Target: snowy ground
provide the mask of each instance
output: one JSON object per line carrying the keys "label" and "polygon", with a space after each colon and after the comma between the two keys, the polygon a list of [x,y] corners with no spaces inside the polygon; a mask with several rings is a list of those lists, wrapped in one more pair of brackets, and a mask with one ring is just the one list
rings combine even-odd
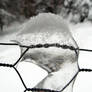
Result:
{"label": "snowy ground", "polygon": [[[75,39],[79,47],[79,48],[88,49],[92,49],[92,24],[88,23],[83,23],[85,24],[79,24],[73,27],[72,28],[72,32]],[[91,86],[92,84],[92,73],[89,73],[85,72],[87,73],[82,72],[80,73],[79,74],[76,81],[75,82],[74,88],[74,92],[91,92],[92,90]],[[92,69],[92,52],[86,52],[80,51],[79,60],[78,61],[80,68],[87,68]]]}
{"label": "snowy ground", "polygon": [[[0,67],[0,92],[23,92],[24,88],[18,76],[14,70],[15,69],[10,68]],[[47,72],[39,67],[33,64],[26,62],[27,63],[23,62],[19,64],[18,69],[21,74],[23,78],[25,83],[26,83],[27,87],[33,87],[46,76],[47,76]],[[88,23],[84,23],[86,24],[79,24],[75,26],[71,26],[71,29],[74,37],[78,44],[80,48],[92,49],[92,24]],[[74,92],[91,92],[92,90],[92,86],[91,88],[92,82],[92,73],[82,73],[81,71],[77,77],[76,81],[75,82],[74,88]],[[17,47],[12,46],[5,47],[7,46],[0,46],[0,64],[1,62],[8,63],[14,63],[19,58],[20,54],[20,49],[17,45]],[[4,32],[0,32],[0,42],[10,42],[8,41],[15,37],[16,34],[21,27],[17,24],[15,24],[10,27],[6,28],[5,26],[4,28]],[[80,68],[91,68],[92,70],[92,52],[80,52],[79,59],[79,64]],[[4,58],[6,59],[3,59]]]}

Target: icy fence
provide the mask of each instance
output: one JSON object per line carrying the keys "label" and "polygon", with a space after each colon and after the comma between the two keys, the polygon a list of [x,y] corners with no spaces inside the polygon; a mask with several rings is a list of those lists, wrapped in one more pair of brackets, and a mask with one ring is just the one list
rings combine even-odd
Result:
{"label": "icy fence", "polygon": [[55,47],[59,48],[66,49],[74,50],[76,54],[78,54],[77,51],[77,50],[82,51],[88,51],[92,52],[92,50],[84,49],[75,48],[72,46],[65,45],[61,45],[57,43],[50,44],[46,43],[48,44],[40,44],[27,46],[25,45],[19,45],[15,43],[0,43],[0,45],[12,45],[10,46],[15,45],[22,47],[23,48],[27,48],[25,50],[21,55],[17,61],[13,64],[0,63],[0,67],[5,67],[14,69],[17,74],[19,77],[25,89],[24,92],[29,92],[27,91],[32,92],[62,92],[72,81],[78,74],[80,72],[85,72],[83,71],[88,72],[92,72],[92,69],[79,69],[79,70],[73,77],[66,85],[62,90],[58,91],[48,89],[34,88],[28,88],[25,83],[21,75],[15,66],[19,63],[22,58],[26,53],[29,49],[40,48],[44,48]]}

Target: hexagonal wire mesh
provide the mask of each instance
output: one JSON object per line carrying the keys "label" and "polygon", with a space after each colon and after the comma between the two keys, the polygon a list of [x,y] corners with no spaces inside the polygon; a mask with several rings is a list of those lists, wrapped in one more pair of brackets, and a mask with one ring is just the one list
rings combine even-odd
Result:
{"label": "hexagonal wire mesh", "polygon": [[61,45],[57,43],[49,44],[48,43],[44,44],[40,44],[27,46],[23,45],[19,45],[15,43],[0,43],[0,45],[4,45],[9,46],[7,45],[14,46],[20,46],[22,48],[27,48],[25,50],[14,64],[5,63],[3,62],[1,63],[0,61],[0,67],[2,67],[13,68],[19,77],[25,89],[24,92],[30,91],[28,92],[32,91],[30,92],[61,92],[66,88],[69,86],[69,85],[75,78],[78,74],[80,72],[85,72],[83,71],[87,72],[91,72],[92,70],[90,69],[80,69],[79,67],[79,70],[72,78],[69,82],[65,85],[64,86],[61,90],[53,90],[49,89],[35,88],[28,88],[21,75],[16,67],[16,65],[20,62],[22,58],[29,49],[42,48],[57,47],[57,48],[68,49],[74,51],[76,54],[77,56],[78,54],[77,50],[78,51],[87,51],[92,52],[92,50],[84,49],[75,48],[72,46],[65,45]]}

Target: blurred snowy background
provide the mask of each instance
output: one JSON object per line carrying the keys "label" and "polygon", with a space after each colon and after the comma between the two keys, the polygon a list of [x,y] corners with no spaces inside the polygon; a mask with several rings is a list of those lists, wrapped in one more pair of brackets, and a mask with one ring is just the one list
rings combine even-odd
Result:
{"label": "blurred snowy background", "polygon": [[[4,31],[0,31],[0,42],[8,42],[13,38],[14,38],[17,33],[22,27],[21,25],[25,25],[23,23],[27,21],[30,17],[36,16],[38,14],[42,12],[49,12],[57,14],[61,16],[69,22],[70,27],[72,34],[74,37],[80,48],[92,49],[92,0],[0,0],[0,24],[4,23],[3,30]],[[3,92],[2,90],[4,90],[4,92],[23,92],[24,89],[22,84],[19,78],[13,69],[0,67],[0,91]],[[47,72],[35,65],[27,63],[25,64],[23,61],[18,67],[18,69],[21,74],[23,77],[28,87],[33,87],[47,75]],[[92,86],[91,88],[92,82],[92,73],[79,73],[75,82],[74,88],[74,92],[91,92],[92,90]],[[0,58],[2,60],[3,57],[6,56],[8,63],[11,60],[12,63],[16,61],[20,55],[20,49],[18,46],[17,48],[13,47],[12,48],[0,46],[0,55],[2,58]],[[91,68],[92,70],[92,52],[80,52],[78,63],[79,63],[80,68]],[[6,61],[5,59],[4,62]],[[30,71],[30,76],[29,74]],[[12,61],[11,59],[12,57]]]}
{"label": "blurred snowy background", "polygon": [[50,12],[61,15],[62,16],[65,18],[66,18],[70,21],[74,23],[77,23],[87,21],[92,21],[92,0],[0,0],[0,14],[2,18],[2,22],[3,20],[4,24],[8,24],[6,25],[10,24],[15,21],[23,22],[25,18],[26,19],[27,19],[33,16],[35,16],[39,13],[44,12]]}

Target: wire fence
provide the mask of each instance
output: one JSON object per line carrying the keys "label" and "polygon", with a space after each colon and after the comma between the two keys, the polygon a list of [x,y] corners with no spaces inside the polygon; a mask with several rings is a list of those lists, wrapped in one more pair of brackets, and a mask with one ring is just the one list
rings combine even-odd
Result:
{"label": "wire fence", "polygon": [[17,43],[0,43],[0,45],[17,45],[23,48],[26,48],[24,52],[23,52],[19,58],[14,64],[10,64],[0,63],[0,67],[14,68],[13,69],[15,70],[19,77],[25,89],[24,92],[30,91],[33,92],[62,92],[73,80],[78,74],[80,72],[92,72],[92,69],[79,69],[79,70],[73,77],[65,86],[62,90],[58,91],[48,89],[34,88],[28,88],[25,83],[21,75],[15,66],[19,63],[22,58],[26,53],[29,49],[40,48],[44,48],[55,47],[59,48],[72,50],[75,51],[76,55],[78,55],[78,51],[91,51],[92,53],[92,50],[84,49],[74,48],[76,47],[65,45],[61,45],[57,43],[49,44],[48,43],[44,44],[30,45],[30,46],[15,44]]}

